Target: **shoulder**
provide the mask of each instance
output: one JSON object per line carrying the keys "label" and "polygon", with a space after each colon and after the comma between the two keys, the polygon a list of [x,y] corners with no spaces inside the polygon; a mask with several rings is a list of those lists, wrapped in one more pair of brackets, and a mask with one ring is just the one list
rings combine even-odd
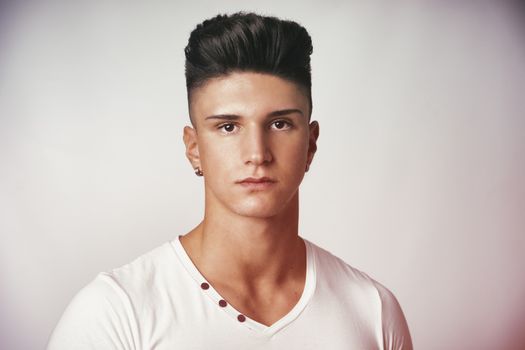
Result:
{"label": "shoulder", "polygon": [[376,290],[376,281],[362,271],[350,265],[329,251],[307,240],[313,255],[317,276],[329,280],[340,283],[339,285],[348,283],[360,285],[361,287],[369,289],[375,292]]}
{"label": "shoulder", "polygon": [[323,296],[325,300],[332,298],[337,301],[342,306],[344,306],[353,313],[359,316],[359,319],[368,324],[378,324],[379,316],[382,309],[380,295],[378,288],[379,284],[366,273],[350,265],[329,251],[310,242],[314,262],[316,279],[317,283],[316,288],[316,292],[319,296]]}
{"label": "shoulder", "polygon": [[75,295],[63,313],[50,338],[47,349],[51,350],[72,349],[109,349],[113,348],[128,349],[129,341],[133,342],[133,334],[136,334],[136,318],[128,298],[116,281],[108,273],[100,273],[88,284]]}
{"label": "shoulder", "polygon": [[49,340],[48,349],[130,349],[135,347],[131,345],[140,343],[140,334],[138,320],[142,318],[141,310],[147,309],[147,304],[152,303],[155,298],[155,293],[161,286],[166,271],[173,262],[173,254],[170,243],[168,242],[144,254],[127,264],[109,271],[100,273],[74,296],[63,313]]}
{"label": "shoulder", "polygon": [[400,305],[392,292],[382,284],[371,277],[366,273],[350,265],[327,250],[308,242],[314,256],[317,278],[321,288],[328,289],[343,303],[352,305],[354,310],[361,314],[364,320],[377,319],[377,322],[371,321],[370,323],[378,324],[382,333],[384,349],[397,349],[412,350],[411,338],[406,320]]}
{"label": "shoulder", "polygon": [[401,307],[397,299],[391,291],[378,282],[374,281],[377,290],[380,297],[382,309],[381,313],[383,332],[384,349],[400,349],[409,350],[413,349],[412,341],[407,322]]}
{"label": "shoulder", "polygon": [[170,241],[165,243],[143,254],[127,264],[111,270],[106,273],[109,276],[123,289],[130,293],[148,290],[152,287],[160,283],[169,274],[173,272],[173,268],[176,258]]}

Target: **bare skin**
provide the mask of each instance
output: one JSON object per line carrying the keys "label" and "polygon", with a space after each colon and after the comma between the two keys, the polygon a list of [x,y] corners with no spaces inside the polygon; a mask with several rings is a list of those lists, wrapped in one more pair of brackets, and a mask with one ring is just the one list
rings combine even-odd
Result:
{"label": "bare skin", "polygon": [[[211,80],[192,94],[190,112],[195,128],[187,127],[183,131],[187,156],[193,167],[203,169],[205,185],[205,213],[203,221],[193,230],[181,237],[181,243],[197,268],[219,294],[238,311],[260,323],[270,326],[288,313],[300,299],[305,284],[306,266],[305,242],[298,235],[299,196],[298,189],[306,171],[314,156],[319,130],[318,122],[309,122],[310,109],[308,99],[296,84],[271,75],[247,72],[242,72]],[[253,178],[260,182],[254,185]]]}

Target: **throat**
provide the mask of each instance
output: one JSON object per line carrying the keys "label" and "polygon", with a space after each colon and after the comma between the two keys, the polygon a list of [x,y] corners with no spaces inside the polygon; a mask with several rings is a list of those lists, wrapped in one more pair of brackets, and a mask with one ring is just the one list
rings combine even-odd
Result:
{"label": "throat", "polygon": [[[194,231],[180,238],[181,243],[186,252],[198,270],[224,300],[241,314],[264,325],[269,326],[286,316],[298,303],[305,288],[307,277],[307,259],[306,245],[303,239],[296,235],[291,237],[281,237],[277,244],[264,246],[255,251],[239,249],[226,237],[214,245],[212,240],[206,237],[202,228],[197,227]],[[255,249],[257,245],[252,245],[250,249]]]}
{"label": "throat", "polygon": [[223,299],[241,314],[257,322],[269,327],[290,313],[299,302],[304,292],[307,281],[307,270],[305,261],[305,266],[301,269],[297,269],[299,273],[292,275],[278,283],[266,283],[262,282],[256,285],[251,280],[246,284],[241,281],[234,283],[231,281],[224,281],[212,278],[208,279],[212,286]]}
{"label": "throat", "polygon": [[269,327],[290,313],[297,304],[301,298],[304,288],[305,281],[304,280],[301,286],[278,289],[263,296],[259,299],[255,300],[248,298],[243,301],[235,299],[231,300],[231,305],[241,313],[253,320]]}

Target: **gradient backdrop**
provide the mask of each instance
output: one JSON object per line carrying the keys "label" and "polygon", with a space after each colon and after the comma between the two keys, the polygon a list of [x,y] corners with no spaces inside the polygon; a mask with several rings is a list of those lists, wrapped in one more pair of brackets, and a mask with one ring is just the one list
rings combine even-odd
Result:
{"label": "gradient backdrop", "polygon": [[525,78],[525,7],[518,2],[500,1],[192,1],[1,1],[0,7],[0,349],[44,349],[49,334],[72,296],[100,272],[123,264],[196,225],[202,216],[203,199],[202,180],[195,176],[183,153],[182,128],[188,123],[182,52],[190,32],[197,23],[219,12],[250,10],[296,20],[308,28],[314,40],[313,69],[314,116],[321,124],[318,154],[301,190],[301,234],[363,270],[393,290],[405,310],[416,349],[488,349],[511,350],[525,349]]}

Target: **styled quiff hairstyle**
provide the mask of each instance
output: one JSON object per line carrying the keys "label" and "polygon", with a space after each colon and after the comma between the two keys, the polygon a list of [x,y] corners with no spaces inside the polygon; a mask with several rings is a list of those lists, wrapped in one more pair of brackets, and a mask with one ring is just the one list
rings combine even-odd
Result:
{"label": "styled quiff hairstyle", "polygon": [[271,74],[295,83],[303,90],[310,102],[310,114],[312,109],[311,88],[311,77],[310,56],[313,51],[311,38],[305,28],[295,22],[251,13],[238,12],[230,15],[218,15],[201,23],[191,32],[188,44],[185,49],[185,72],[188,97],[189,103],[192,91],[206,83],[210,79],[227,75],[233,72],[239,72],[246,71]]}

